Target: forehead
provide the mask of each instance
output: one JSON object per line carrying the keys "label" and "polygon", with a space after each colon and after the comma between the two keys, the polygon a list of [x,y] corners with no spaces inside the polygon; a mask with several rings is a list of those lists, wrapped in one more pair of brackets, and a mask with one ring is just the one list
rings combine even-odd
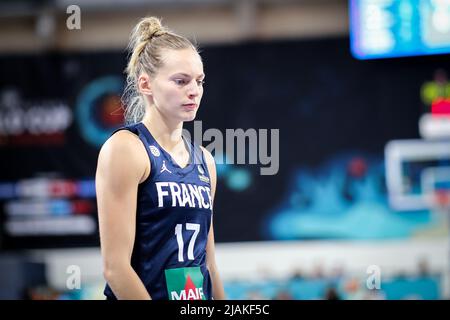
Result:
{"label": "forehead", "polygon": [[203,72],[203,64],[200,57],[198,53],[193,49],[187,48],[189,49],[184,49],[176,50],[166,49],[162,51],[162,58],[163,64],[160,69],[159,72],[166,75],[169,75],[177,73],[185,73],[190,75],[194,77],[200,76]]}

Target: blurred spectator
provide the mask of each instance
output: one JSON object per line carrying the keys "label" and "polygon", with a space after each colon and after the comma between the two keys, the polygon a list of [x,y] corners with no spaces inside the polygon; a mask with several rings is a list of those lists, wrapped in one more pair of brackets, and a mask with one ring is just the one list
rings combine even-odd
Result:
{"label": "blurred spectator", "polygon": [[40,286],[38,287],[33,287],[27,288],[24,298],[28,300],[59,300],[59,298],[61,294],[60,292],[52,288],[44,286]]}
{"label": "blurred spectator", "polygon": [[366,296],[366,292],[365,288],[362,288],[360,281],[356,278],[351,278],[346,282],[344,287],[347,295],[347,299],[350,300],[364,300],[365,296]]}
{"label": "blurred spectator", "polygon": [[332,279],[337,280],[343,278],[345,273],[342,265],[337,265],[332,269],[331,276]]}
{"label": "blurred spectator", "polygon": [[293,300],[293,296],[292,295],[288,290],[280,290],[276,295],[274,299],[275,300]]}
{"label": "blurred spectator", "polygon": [[247,297],[248,300],[269,300],[269,298],[265,296],[260,292],[256,290],[253,290],[248,292]]}
{"label": "blurred spectator", "polygon": [[295,269],[293,273],[292,272],[291,280],[300,280],[305,278],[303,272],[300,268],[296,268],[298,269]]}
{"label": "blurred spectator", "polygon": [[428,261],[424,258],[423,257],[419,260],[418,265],[419,272],[418,272],[420,277],[427,277],[431,275],[431,273],[429,267]]}
{"label": "blurred spectator", "polygon": [[260,279],[272,279],[273,271],[269,266],[260,266],[257,271]]}
{"label": "blurred spectator", "polygon": [[324,276],[323,266],[320,264],[316,264],[313,269],[312,276],[312,278],[319,279],[323,279],[325,275]]}
{"label": "blurred spectator", "polygon": [[341,300],[341,298],[339,294],[334,286],[331,286],[326,289],[326,290],[324,298],[326,300]]}

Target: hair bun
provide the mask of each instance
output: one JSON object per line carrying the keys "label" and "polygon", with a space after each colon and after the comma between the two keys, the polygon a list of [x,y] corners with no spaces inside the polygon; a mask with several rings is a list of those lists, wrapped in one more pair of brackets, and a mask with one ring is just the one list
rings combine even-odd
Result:
{"label": "hair bun", "polygon": [[155,17],[148,17],[141,20],[138,27],[138,33],[140,36],[141,41],[150,41],[153,37],[157,37],[162,35],[166,33],[167,32],[163,26],[162,25],[160,19],[159,19]]}

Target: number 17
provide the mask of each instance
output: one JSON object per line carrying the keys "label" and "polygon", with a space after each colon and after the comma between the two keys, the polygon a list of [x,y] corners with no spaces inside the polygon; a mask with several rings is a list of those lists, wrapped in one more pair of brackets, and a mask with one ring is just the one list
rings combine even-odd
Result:
{"label": "number 17", "polygon": [[[196,239],[200,230],[200,224],[190,223],[186,223],[186,230],[192,230],[195,232],[194,233],[190,240],[188,247],[188,255],[187,255],[189,260],[194,260],[194,247]],[[175,234],[177,237],[178,249],[178,259],[179,263],[184,261],[183,252],[184,248],[184,244],[182,232],[182,224],[177,224],[175,228]]]}

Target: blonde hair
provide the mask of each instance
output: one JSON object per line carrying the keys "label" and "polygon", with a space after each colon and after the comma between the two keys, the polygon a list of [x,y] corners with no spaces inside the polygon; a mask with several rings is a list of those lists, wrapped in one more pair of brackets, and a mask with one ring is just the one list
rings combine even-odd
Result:
{"label": "blonde hair", "polygon": [[191,48],[198,52],[197,47],[186,38],[176,34],[162,25],[161,20],[155,17],[147,17],[140,20],[131,33],[128,49],[131,55],[125,71],[127,76],[126,81],[126,87],[122,99],[125,110],[124,115],[126,124],[135,123],[141,121],[145,113],[145,104],[143,98],[138,89],[138,79],[141,73],[145,72],[152,76],[156,74],[158,69],[162,66],[162,57],[161,53],[163,49],[170,49],[177,50]]}

